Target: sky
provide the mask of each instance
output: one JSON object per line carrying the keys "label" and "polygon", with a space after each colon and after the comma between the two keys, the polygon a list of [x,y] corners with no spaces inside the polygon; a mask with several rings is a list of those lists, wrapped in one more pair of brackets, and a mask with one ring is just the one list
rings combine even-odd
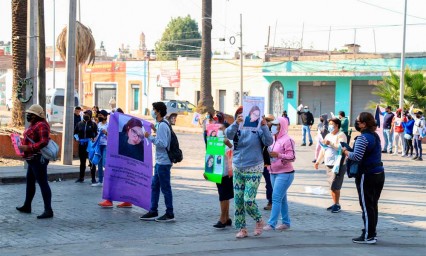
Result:
{"label": "sky", "polygon": [[[268,32],[270,28],[269,45],[280,47],[302,42],[303,48],[324,50],[343,49],[345,44],[354,43],[361,45],[361,52],[402,52],[404,0],[265,0],[261,1],[247,0],[213,0],[213,21],[212,40],[213,50],[231,52],[239,50],[240,14],[242,14],[243,51],[260,52],[268,42]],[[147,49],[154,49],[155,42],[159,40],[171,18],[190,16],[197,21],[201,34],[202,0],[157,0],[153,1],[129,0],[81,0],[81,22],[91,28],[98,48],[102,40],[109,55],[115,55],[122,44],[137,50],[139,43],[139,36],[141,32],[145,33]],[[407,14],[406,52],[426,52],[426,0],[408,0]],[[53,25],[56,24],[55,37],[67,25],[69,0],[45,0],[46,46],[52,46],[54,40]],[[11,41],[11,0],[0,0],[0,41]],[[55,3],[55,24],[53,20],[53,2]],[[230,44],[230,37],[236,37],[235,44]],[[221,42],[218,38],[226,38],[225,42]]]}

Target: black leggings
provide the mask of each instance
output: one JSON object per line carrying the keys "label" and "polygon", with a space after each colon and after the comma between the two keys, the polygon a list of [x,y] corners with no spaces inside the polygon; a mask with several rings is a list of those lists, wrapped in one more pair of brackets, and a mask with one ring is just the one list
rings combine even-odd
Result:
{"label": "black leggings", "polygon": [[42,161],[40,156],[38,155],[31,160],[27,160],[28,166],[26,180],[26,196],[24,206],[31,209],[32,201],[36,192],[36,182],[39,184],[44,203],[44,207],[45,211],[52,211],[51,202],[51,198],[52,196],[50,187],[48,181],[47,170],[47,166],[50,161],[46,160]]}
{"label": "black leggings", "polygon": [[408,155],[409,151],[411,151],[411,156],[413,153],[413,144],[412,139],[406,139],[405,137],[405,155]]}
{"label": "black leggings", "polygon": [[[79,142],[78,154],[79,152],[80,166],[80,170],[79,179],[85,180],[84,179],[86,167],[86,160],[88,159],[87,144],[80,144]],[[90,168],[91,174],[92,183],[95,183],[96,181],[95,175],[96,173],[96,165],[90,164]]]}

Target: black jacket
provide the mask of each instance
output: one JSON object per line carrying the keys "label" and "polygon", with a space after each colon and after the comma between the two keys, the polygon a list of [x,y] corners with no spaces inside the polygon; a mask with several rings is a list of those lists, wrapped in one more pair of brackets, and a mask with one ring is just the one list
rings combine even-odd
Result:
{"label": "black jacket", "polygon": [[308,111],[309,112],[304,112],[298,111],[297,114],[301,116],[302,122],[303,125],[307,125],[310,126],[314,124],[314,119],[312,113]]}
{"label": "black jacket", "polygon": [[74,134],[78,134],[79,139],[94,138],[97,136],[97,127],[96,123],[95,123],[90,120],[91,121],[85,122],[87,121],[80,121],[77,125],[74,130]]}

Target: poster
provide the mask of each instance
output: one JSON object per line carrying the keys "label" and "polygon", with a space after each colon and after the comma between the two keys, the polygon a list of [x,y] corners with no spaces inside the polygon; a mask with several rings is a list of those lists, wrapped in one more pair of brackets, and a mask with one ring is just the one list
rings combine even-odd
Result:
{"label": "poster", "polygon": [[262,118],[263,115],[264,117],[264,97],[256,97],[246,96],[243,100],[243,120],[244,120],[241,125],[240,129],[246,130],[257,131],[259,128],[261,124]]}
{"label": "poster", "polygon": [[12,144],[14,148],[15,152],[18,156],[22,156],[24,155],[23,151],[21,151],[18,147],[20,144],[21,146],[21,141],[20,136],[19,134],[13,133],[14,134],[10,134],[11,140],[12,140]]}
{"label": "poster", "polygon": [[199,126],[199,121],[201,117],[201,115],[199,113],[195,112],[193,116],[192,123],[194,126]]}
{"label": "poster", "polygon": [[108,143],[105,168],[105,174],[103,190],[103,198],[114,201],[128,202],[148,210],[150,209],[151,191],[151,184],[153,168],[152,161],[152,143],[144,137],[144,132],[151,130],[151,123],[136,117],[116,112],[110,116],[108,131]]}
{"label": "poster", "polygon": [[207,127],[207,135],[208,133],[207,142],[207,147],[205,159],[205,170],[204,174],[208,180],[217,183],[221,183],[223,174],[225,170],[225,148],[226,146],[224,142],[225,138],[222,136],[217,138],[217,133],[219,128],[222,124],[209,124]]}

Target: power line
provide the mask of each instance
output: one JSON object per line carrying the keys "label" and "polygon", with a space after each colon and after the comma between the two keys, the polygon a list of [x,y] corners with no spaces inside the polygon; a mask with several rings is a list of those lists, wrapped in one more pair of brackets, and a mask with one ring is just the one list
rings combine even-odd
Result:
{"label": "power line", "polygon": [[[362,0],[355,0],[362,3],[368,5],[381,9],[389,11],[395,13],[404,15],[404,13],[399,11],[394,10],[381,6],[367,2],[366,2]],[[406,14],[408,15],[406,16],[408,16],[419,19],[426,20],[426,18],[421,17],[413,15]]]}

